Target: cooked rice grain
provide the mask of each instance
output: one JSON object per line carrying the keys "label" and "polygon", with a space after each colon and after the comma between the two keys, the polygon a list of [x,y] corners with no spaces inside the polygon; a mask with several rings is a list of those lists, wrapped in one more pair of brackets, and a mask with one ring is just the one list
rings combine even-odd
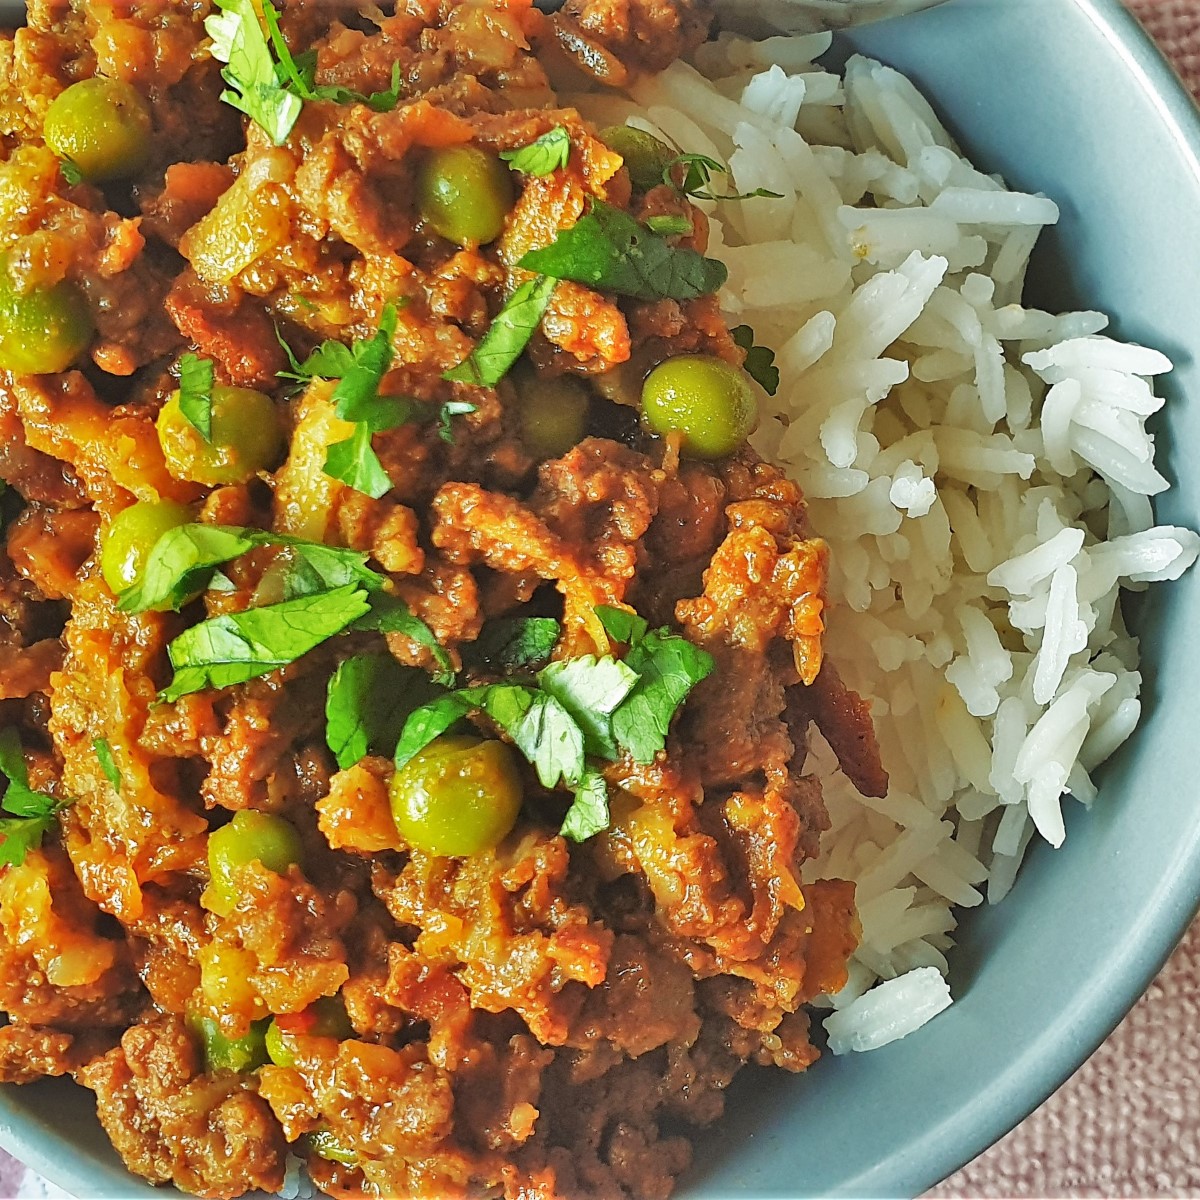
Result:
{"label": "cooked rice grain", "polygon": [[622,116],[689,149],[714,152],[730,164],[737,191],[768,188],[783,199],[709,203],[713,252],[730,266],[723,304],[732,323],[751,323],[760,341],[777,347],[781,382],[754,438],[757,450],[792,469],[833,552],[829,649],[851,686],[870,699],[892,785],[884,801],[861,798],[818,748],[833,824],[810,877],[850,876],[858,882],[864,939],[827,1027],[834,1052],[871,1048],[910,1031],[950,1003],[942,973],[956,906],[999,901],[1010,888],[1034,830],[1056,847],[1064,841],[1063,795],[1090,803],[1096,793],[1089,774],[1129,736],[1140,712],[1137,640],[1124,629],[1118,587],[1177,577],[1197,558],[1200,541],[1192,530],[1154,526],[1149,497],[1166,488],[1144,420],[1162,406],[1151,380],[1171,368],[1159,351],[1110,340],[1100,313],[1048,314],[1021,304],[1025,269],[1039,230],[1059,217],[1052,199],[1013,191],[968,163],[909,80],[879,63],[855,56],[841,81],[811,61],[828,46],[824,38],[775,38],[756,43],[727,34],[701,50],[697,68],[682,63],[636,88],[624,110],[605,98],[603,118]]}

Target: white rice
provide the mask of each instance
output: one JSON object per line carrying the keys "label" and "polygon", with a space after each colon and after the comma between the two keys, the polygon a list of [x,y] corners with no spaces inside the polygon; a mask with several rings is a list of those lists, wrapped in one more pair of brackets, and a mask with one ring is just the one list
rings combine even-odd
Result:
{"label": "white rice", "polygon": [[1108,339],[1100,313],[1047,314],[1021,305],[1025,268],[1039,230],[1059,217],[1052,199],[1013,191],[968,163],[911,82],[884,65],[855,56],[841,80],[812,61],[830,45],[827,35],[749,41],[725,33],[696,57],[634,87],[630,98],[576,96],[578,107],[602,120],[628,119],[682,147],[726,160],[738,192],[768,187],[783,199],[701,203],[711,217],[711,251],[730,267],[722,304],[731,322],[752,324],[759,342],[777,348],[781,383],[753,440],[758,451],[789,469],[806,490],[813,522],[833,548],[828,656],[871,705],[892,790],[884,801],[859,797],[822,743],[815,747],[833,826],[805,876],[856,879],[864,938],[826,1024],[833,1052],[872,1048],[910,1032],[950,1003],[944,975],[956,908],[999,901],[1009,890],[1034,832],[1057,847],[1066,837],[1061,801],[1068,792],[1087,805],[1097,796],[1089,774],[1130,735],[1140,713],[1137,641],[1124,629],[1117,589],[1177,577],[1196,560],[1200,539],[1190,530],[1154,526],[1149,498],[1167,488],[1143,422],[1161,406],[1152,381],[1172,366],[1162,353]]}
{"label": "white rice", "polygon": [[874,1049],[909,1034],[952,1003],[949,988],[941,973],[934,966],[922,966],[878,985],[825,1020],[825,1027],[829,1037],[829,1047],[834,1054]]}

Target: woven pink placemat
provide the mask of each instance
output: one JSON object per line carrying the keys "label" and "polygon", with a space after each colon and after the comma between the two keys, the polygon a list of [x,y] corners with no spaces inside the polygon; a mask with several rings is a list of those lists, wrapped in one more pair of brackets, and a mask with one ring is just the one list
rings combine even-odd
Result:
{"label": "woven pink placemat", "polygon": [[1194,95],[1200,96],[1200,2],[1196,0],[1127,0],[1128,6],[1133,10],[1173,64]]}
{"label": "woven pink placemat", "polygon": [[[930,1192],[924,1200],[947,1200],[954,1197],[1200,1197],[1200,924],[1198,920],[1143,998],[1091,1059],[1055,1094],[1005,1138]],[[1193,93],[1200,100],[1200,0],[1126,0]]]}
{"label": "woven pink placemat", "polygon": [[[1001,1200],[1042,1197],[1200,1197],[1200,924],[1198,920],[1143,998],[1091,1059],[1056,1093],[1004,1139],[925,1195],[924,1200],[983,1197]],[[1200,0],[1126,0],[1194,94],[1200,100]],[[66,1194],[0,1151],[0,1200],[69,1200]]]}

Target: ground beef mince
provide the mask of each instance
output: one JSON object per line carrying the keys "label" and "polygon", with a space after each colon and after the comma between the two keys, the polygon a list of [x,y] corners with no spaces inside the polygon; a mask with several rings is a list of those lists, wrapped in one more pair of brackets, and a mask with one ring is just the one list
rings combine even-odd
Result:
{"label": "ground beef mince", "polygon": [[[815,1060],[804,1004],[843,985],[858,929],[851,884],[799,882],[828,818],[805,760],[815,722],[867,792],[884,787],[867,709],[821,661],[827,557],[796,486],[746,447],[756,393],[714,298],[723,277],[672,150],[630,130],[602,136],[556,98],[550,77],[620,83],[690,51],[708,34],[708,13],[692,0],[581,0],[548,17],[521,0],[482,3],[207,0],[30,0],[28,26],[0,38],[0,763],[6,784],[0,855],[0,1080],[68,1075],[96,1093],[98,1116],[131,1172],[205,1197],[281,1188],[292,1154],[334,1196],[666,1197],[690,1159],[688,1133],[721,1117],[726,1085],[747,1062],[799,1072]],[[650,373],[665,384],[638,414]]]}

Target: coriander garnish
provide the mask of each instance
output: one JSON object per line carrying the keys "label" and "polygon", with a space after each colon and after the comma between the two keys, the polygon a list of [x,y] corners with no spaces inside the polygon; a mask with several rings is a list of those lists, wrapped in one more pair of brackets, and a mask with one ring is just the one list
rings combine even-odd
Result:
{"label": "coriander garnish", "polygon": [[172,682],[160,695],[161,700],[170,702],[205,688],[223,688],[259,677],[295,661],[369,612],[368,592],[352,584],[274,604],[211,618],[184,631],[168,645],[168,654],[175,673]]}
{"label": "coriander garnish", "polygon": [[740,325],[731,329],[730,332],[736,345],[745,351],[744,369],[771,397],[776,394],[780,380],[780,373],[775,364],[775,353],[770,348],[755,344],[755,333],[749,325]]}
{"label": "coriander garnish", "polygon": [[395,746],[407,717],[416,706],[427,699],[433,688],[426,676],[415,668],[403,666],[387,653],[353,655],[341,662],[329,682],[326,703],[326,740],[341,769],[348,769],[369,753],[387,753]]}
{"label": "coriander garnish", "polygon": [[19,736],[15,729],[8,728],[0,732],[0,772],[8,782],[0,807],[11,815],[0,820],[0,865],[20,865],[30,850],[38,848],[47,832],[53,827],[55,816],[66,804],[45,793],[33,791],[29,786],[27,769]]}
{"label": "coriander garnish", "polygon": [[192,353],[184,353],[179,362],[179,408],[183,416],[200,434],[205,441],[211,443],[214,376],[214,363],[210,360],[201,358]]}
{"label": "coriander garnish", "polygon": [[372,431],[368,422],[358,422],[350,438],[329,445],[324,466],[324,474],[374,499],[380,499],[392,489],[392,480],[383,467],[372,445]]}
{"label": "coriander garnish", "polygon": [[510,168],[530,176],[545,176],[568,164],[570,149],[570,137],[565,127],[557,126],[527,145],[519,148],[500,152],[499,157],[508,163]]}
{"label": "coriander garnish", "polygon": [[516,290],[496,316],[481,340],[462,363],[443,374],[446,381],[465,383],[483,387],[494,387],[508,372],[524,350],[541,321],[557,282],[556,278],[542,275],[523,284]]}
{"label": "coriander garnish", "polygon": [[645,221],[645,226],[653,232],[664,236],[683,235],[690,235],[694,228],[692,221],[683,215],[671,214],[661,214],[648,217]]}
{"label": "coriander garnish", "polygon": [[98,737],[93,740],[93,749],[102,773],[111,786],[119,793],[122,788],[122,777],[119,769],[116,764],[111,746],[107,739],[102,737]]}
{"label": "coriander garnish", "polygon": [[[416,709],[405,723],[394,754],[398,769],[471,712],[483,713],[523,753],[545,788],[567,787],[575,797],[560,830],[563,835],[579,841],[607,827],[607,789],[594,761],[615,761],[625,752],[639,763],[649,763],[665,745],[669,725],[693,687],[711,672],[714,662],[708,653],[665,628],[651,631],[636,613],[601,607],[595,611],[611,637],[629,645],[625,657],[586,655],[550,663],[527,682],[508,681],[452,691]],[[542,651],[550,630],[545,626],[536,637]]]}
{"label": "coriander garnish", "polygon": [[[717,160],[702,154],[685,153],[677,156],[663,171],[663,182],[673,187],[683,195],[705,200],[722,201],[734,201],[755,198],[765,198],[782,199],[781,194],[762,188],[743,193],[714,193],[711,188],[713,172],[729,176],[730,168]],[[684,166],[684,177],[681,186],[675,183],[678,166]]]}
{"label": "coriander garnish", "polygon": [[[303,100],[280,81],[270,44],[261,23],[253,0],[214,0],[219,10],[205,19],[204,26],[212,41],[212,56],[225,65],[220,74],[230,88],[222,92],[221,99],[254,120],[278,146],[285,142],[301,112]],[[263,0],[263,11],[275,11],[269,0]]]}
{"label": "coriander garnish", "polygon": [[365,566],[367,554],[270,532],[238,527],[191,523],[167,530],[152,547],[144,566],[141,582],[120,595],[118,605],[124,612],[178,610],[208,587],[217,567],[238,557],[257,546],[271,545],[288,548],[294,552],[284,590],[291,596],[313,593],[354,582],[367,590],[382,589],[385,579]]}
{"label": "coriander garnish", "polygon": [[339,417],[356,425],[351,438],[328,447],[324,473],[377,500],[393,486],[371,444],[372,434],[402,424],[413,416],[413,402],[406,398],[380,396],[379,387],[393,360],[392,340],[397,326],[397,307],[389,303],[383,309],[376,333],[370,338],[357,341],[348,348],[335,341],[327,341],[317,348],[300,367],[297,373],[300,377],[339,379],[332,396]]}
{"label": "coriander garnish", "polygon": [[403,600],[387,593],[387,578],[367,567],[365,553],[260,530],[190,523],[165,532],[153,546],[145,564],[141,583],[119,596],[119,608],[129,612],[178,610],[212,584],[218,567],[259,546],[276,546],[284,552],[283,603],[210,618],[182,633],[168,649],[178,673],[162,698],[173,699],[205,686],[222,687],[248,680],[299,658],[320,643],[348,629],[403,634],[429,650],[438,667],[435,678],[449,683],[453,676],[451,660],[426,623],[410,611]]}
{"label": "coriander garnish", "polygon": [[727,281],[726,266],[689,248],[674,245],[621,210],[594,199],[589,210],[574,226],[561,231],[550,245],[527,252],[518,264],[523,268],[648,302],[663,299],[687,300],[715,292]]}
{"label": "coriander garnish", "polygon": [[561,634],[561,625],[558,620],[548,617],[506,618],[488,622],[477,640],[464,648],[464,656],[471,666],[487,672],[502,675],[543,667],[547,664]]}
{"label": "coriander garnish", "polygon": [[404,396],[380,395],[379,388],[392,363],[394,354],[392,342],[398,324],[398,304],[390,303],[383,308],[376,334],[348,345],[332,340],[324,341],[301,363],[277,330],[277,338],[289,357],[290,369],[279,376],[303,384],[315,379],[339,380],[331,398],[340,418],[356,425],[351,437],[328,447],[324,473],[377,500],[391,490],[392,483],[372,445],[372,435],[415,421],[437,419],[439,436],[445,441],[453,441],[452,417],[474,411],[476,406],[464,401],[447,401],[437,409]]}
{"label": "coriander garnish", "polygon": [[212,41],[212,57],[225,64],[221,76],[230,87],[222,93],[221,99],[254,120],[268,135],[276,146],[285,143],[302,111],[303,101],[327,100],[339,103],[363,103],[381,113],[396,108],[401,90],[400,64],[393,63],[390,89],[368,95],[335,86],[315,84],[316,56],[312,51],[293,56],[283,37],[279,22],[279,13],[270,0],[261,0],[262,20],[254,0],[213,0],[220,11],[209,15],[203,24]]}

